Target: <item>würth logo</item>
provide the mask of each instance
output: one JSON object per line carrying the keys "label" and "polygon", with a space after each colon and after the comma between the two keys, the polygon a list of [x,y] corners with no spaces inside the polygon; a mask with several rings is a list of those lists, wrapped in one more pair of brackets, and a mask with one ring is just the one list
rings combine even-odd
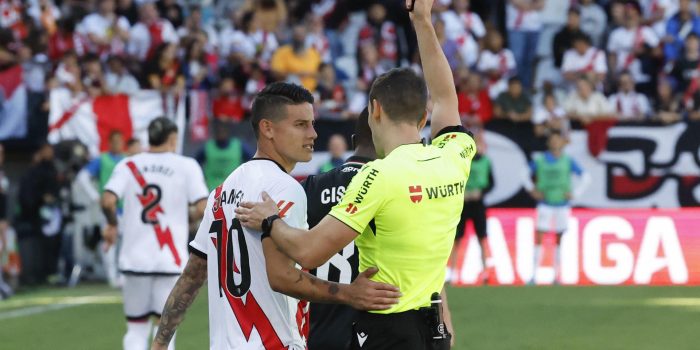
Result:
{"label": "w\u00fcrth logo", "polygon": [[420,203],[423,197],[422,192],[422,186],[418,185],[419,186],[409,186],[410,198],[413,203]]}
{"label": "w\u00fcrth logo", "polygon": [[355,204],[351,203],[349,203],[346,209],[346,212],[352,215],[353,214],[355,214],[357,212],[358,208]]}

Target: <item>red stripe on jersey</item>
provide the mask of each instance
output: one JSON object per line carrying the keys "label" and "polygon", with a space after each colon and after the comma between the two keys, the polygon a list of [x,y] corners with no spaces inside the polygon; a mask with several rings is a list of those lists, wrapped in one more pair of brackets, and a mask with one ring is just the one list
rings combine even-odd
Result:
{"label": "red stripe on jersey", "polygon": [[[244,335],[246,341],[249,341],[253,327],[257,329],[266,350],[284,350],[286,349],[276,332],[273,326],[258,303],[251,291],[249,291],[244,295],[245,299],[245,304],[242,298],[230,294],[227,288],[222,288],[224,293]],[[223,241],[219,246],[226,247],[228,243],[228,239],[232,239],[228,233],[228,224],[223,209],[222,205],[215,205],[213,208],[214,219],[221,221],[223,226],[222,231],[224,234],[221,236]],[[220,197],[223,185],[216,187],[215,199],[215,203],[220,203]],[[225,281],[226,277],[226,269],[219,269],[222,271],[219,277],[219,281]],[[226,250],[223,248],[221,261],[227,261]],[[233,258],[233,267],[234,271],[239,270]]]}
{"label": "red stripe on jersey", "polygon": [[298,304],[296,316],[296,320],[299,333],[304,341],[305,342],[307,341],[309,334],[309,302],[304,300],[300,300]]}
{"label": "red stripe on jersey", "polygon": [[[171,253],[177,266],[181,266],[181,259],[176,249],[170,229],[166,226],[161,226],[159,222],[157,222],[157,213],[164,213],[163,209],[160,204],[156,204],[147,215],[156,222],[153,226],[159,246],[162,250],[163,246],[167,246]],[[144,190],[147,185],[145,179],[133,161],[128,161],[126,164],[132,173],[140,187]],[[143,207],[145,207],[154,200],[154,196],[150,191],[145,195],[138,194],[137,196]]]}
{"label": "red stripe on jersey", "polygon": [[280,218],[284,218],[289,209],[291,209],[291,208],[295,203],[290,201],[290,202],[282,200],[277,203],[277,206],[279,210],[279,214]]}

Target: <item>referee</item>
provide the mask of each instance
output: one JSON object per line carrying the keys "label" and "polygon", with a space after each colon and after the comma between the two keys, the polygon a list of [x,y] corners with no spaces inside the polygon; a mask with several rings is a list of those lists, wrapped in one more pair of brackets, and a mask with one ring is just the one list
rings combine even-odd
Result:
{"label": "referee", "polygon": [[[475,142],[460,124],[453,76],[431,23],[432,0],[415,0],[414,9],[410,15],[415,27],[426,81],[409,69],[394,69],[376,79],[369,92],[369,124],[378,159],[365,165],[352,180],[342,199],[321,222],[309,231],[291,228],[278,218],[278,210],[273,199],[263,193],[264,203],[243,203],[235,212],[244,226],[262,229],[263,239],[270,236],[283,251],[305,268],[317,268],[354,239],[360,253],[360,271],[375,266],[380,270],[372,279],[398,286],[402,294],[400,302],[390,309],[371,313],[361,312],[354,326],[352,349],[388,349],[417,350],[430,349],[439,322],[426,322],[426,315],[431,309],[431,296],[443,290],[446,266],[454,240],[454,233],[460,217],[471,160],[476,152]],[[431,121],[433,142],[429,144],[422,143],[419,131],[425,126],[427,119],[426,107],[427,99],[426,82],[433,104]]]}

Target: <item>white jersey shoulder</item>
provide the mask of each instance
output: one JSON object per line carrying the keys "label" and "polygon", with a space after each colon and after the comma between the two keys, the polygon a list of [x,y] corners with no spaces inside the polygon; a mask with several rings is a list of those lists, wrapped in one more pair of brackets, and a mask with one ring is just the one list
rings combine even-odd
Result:
{"label": "white jersey shoulder", "polygon": [[302,186],[274,162],[260,159],[245,163],[238,168],[209,196],[204,217],[195,238],[190,244],[195,254],[207,259],[210,325],[210,343],[212,349],[305,349],[308,322],[306,303],[271,290],[266,270],[266,263],[261,241],[261,232],[242,227],[235,217],[235,210],[242,201],[260,201],[262,192],[267,192],[277,203],[282,219],[292,227],[307,228],[306,217],[306,198]]}

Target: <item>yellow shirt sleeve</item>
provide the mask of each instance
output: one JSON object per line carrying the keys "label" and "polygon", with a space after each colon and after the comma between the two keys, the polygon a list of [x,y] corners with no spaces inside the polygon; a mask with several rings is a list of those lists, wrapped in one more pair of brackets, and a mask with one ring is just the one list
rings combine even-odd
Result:
{"label": "yellow shirt sleeve", "polygon": [[382,172],[377,166],[376,162],[370,162],[362,168],[359,174],[354,177],[348,187],[341,202],[331,209],[329,214],[342,222],[361,234],[382,208],[385,202],[385,198]]}
{"label": "yellow shirt sleeve", "polygon": [[[466,162],[470,163],[476,153],[476,145],[472,136],[465,131],[459,131],[455,130],[444,133],[432,140],[432,145],[443,150],[448,154],[454,157],[458,157]],[[464,130],[462,127],[458,129]]]}

